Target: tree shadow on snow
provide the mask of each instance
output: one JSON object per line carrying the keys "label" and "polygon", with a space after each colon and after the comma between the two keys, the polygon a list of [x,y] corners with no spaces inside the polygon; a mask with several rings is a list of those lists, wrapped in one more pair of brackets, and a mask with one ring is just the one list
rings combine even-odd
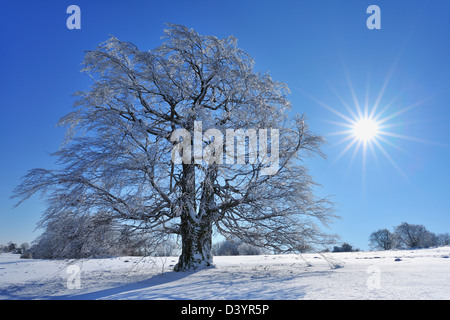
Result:
{"label": "tree shadow on snow", "polygon": [[[113,299],[136,299],[136,293],[143,289],[149,289],[172,282],[180,280],[195,273],[196,271],[177,272],[173,271],[156,275],[144,280],[131,283],[127,283],[119,286],[100,290],[98,291],[86,292],[78,294],[77,293],[65,295],[47,297],[52,300],[90,300]],[[173,299],[169,296],[161,296],[160,299]]]}

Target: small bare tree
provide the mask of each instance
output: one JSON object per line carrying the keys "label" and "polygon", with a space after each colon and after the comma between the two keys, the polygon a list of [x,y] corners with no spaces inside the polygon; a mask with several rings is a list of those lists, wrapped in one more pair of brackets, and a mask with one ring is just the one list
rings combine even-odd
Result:
{"label": "small bare tree", "polygon": [[395,245],[395,240],[396,236],[387,229],[381,229],[372,233],[369,238],[370,243],[371,247],[376,248],[374,249],[388,250],[393,249]]}
{"label": "small bare tree", "polygon": [[[166,42],[152,51],[141,51],[134,44],[112,37],[85,55],[83,71],[93,78],[92,88],[84,92],[79,92],[75,110],[61,119],[59,124],[68,127],[67,142],[54,154],[62,168],[54,170],[34,169],[29,172],[13,194],[22,201],[39,191],[45,195],[48,203],[43,219],[50,221],[62,213],[80,215],[102,213],[130,228],[163,237],[170,233],[180,235],[182,243],[182,252],[175,270],[183,270],[212,265],[211,236],[214,229],[227,237],[236,237],[244,242],[282,252],[298,251],[302,248],[333,243],[334,239],[320,230],[319,225],[329,223],[334,217],[332,206],[327,198],[316,198],[313,192],[315,184],[300,161],[305,156],[322,155],[319,148],[324,139],[310,132],[304,116],[289,117],[288,87],[267,75],[255,72],[252,59],[237,46],[235,37],[220,39],[213,36],[201,36],[193,30],[179,25],[170,25],[165,32]],[[200,152],[207,153],[216,161],[199,160],[196,152],[179,154],[186,160],[178,164],[172,159],[174,149],[183,139],[174,139],[173,133],[179,130],[190,134],[183,142],[194,144],[195,124],[202,123],[202,130],[213,129],[225,134],[229,129],[247,131],[265,129],[279,133],[279,139],[257,140],[255,145],[244,136],[244,156],[232,163],[220,161],[222,153],[230,155],[231,147],[207,149],[218,141],[205,134],[201,141]],[[270,155],[279,154],[276,170],[270,174],[261,174],[273,164],[251,155],[249,144],[260,150],[266,144]]]}

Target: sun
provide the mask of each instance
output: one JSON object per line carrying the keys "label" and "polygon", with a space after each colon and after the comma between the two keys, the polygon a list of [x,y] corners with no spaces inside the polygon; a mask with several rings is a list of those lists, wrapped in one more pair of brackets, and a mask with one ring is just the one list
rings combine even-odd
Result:
{"label": "sun", "polygon": [[377,138],[377,136],[379,132],[379,125],[376,120],[375,120],[371,118],[359,118],[361,119],[357,119],[353,125],[352,129],[352,133],[354,137],[360,141],[367,142],[372,141]]}
{"label": "sun", "polygon": [[433,98],[435,93],[402,107],[401,94],[390,97],[384,97],[398,62],[398,58],[384,80],[378,93],[372,99],[369,94],[372,90],[368,77],[364,98],[358,97],[351,81],[347,68],[344,66],[347,83],[351,99],[346,100],[339,91],[331,87],[331,91],[335,94],[339,102],[336,106],[330,105],[303,91],[305,95],[338,117],[325,122],[342,129],[330,132],[327,136],[342,136],[332,145],[342,147],[339,154],[334,157],[333,165],[346,155],[351,154],[347,172],[353,164],[359,154],[362,161],[362,178],[364,182],[367,165],[367,157],[370,152],[376,165],[380,165],[378,154],[382,155],[397,171],[409,183],[408,177],[391,153],[392,149],[405,152],[401,146],[401,140],[405,140],[433,145],[442,145],[441,143],[398,133],[396,128],[404,128],[407,123],[403,115],[407,112],[422,105]]}
{"label": "sun", "polygon": [[421,105],[431,98],[425,98],[405,107],[394,109],[393,105],[398,104],[397,95],[385,103],[381,104],[383,94],[388,83],[385,83],[375,101],[370,103],[367,91],[363,106],[360,104],[349,78],[348,83],[353,101],[345,101],[337,91],[333,90],[343,105],[343,108],[333,107],[306,93],[305,94],[320,105],[334,114],[339,118],[336,120],[324,120],[327,122],[343,129],[336,131],[330,132],[329,136],[342,136],[333,146],[344,145],[341,151],[334,159],[333,163],[337,162],[347,154],[351,153],[348,171],[359,153],[361,155],[362,165],[362,178],[364,181],[367,164],[367,158],[369,151],[373,156],[375,162],[379,165],[378,154],[384,156],[403,178],[407,181],[409,181],[407,176],[391,155],[386,147],[391,147],[399,151],[403,151],[399,144],[400,139],[430,144],[437,144],[433,141],[430,141],[396,133],[393,130],[397,127],[404,127],[404,122],[399,117],[408,111]]}

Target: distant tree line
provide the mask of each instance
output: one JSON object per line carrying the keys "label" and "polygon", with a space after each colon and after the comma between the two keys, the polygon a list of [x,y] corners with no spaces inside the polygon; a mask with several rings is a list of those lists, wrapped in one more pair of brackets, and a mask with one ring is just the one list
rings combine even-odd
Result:
{"label": "distant tree line", "polygon": [[448,233],[436,234],[428,230],[422,225],[411,224],[404,222],[394,228],[392,232],[387,229],[380,229],[371,233],[369,240],[371,248],[377,250],[405,249],[416,248],[424,248],[444,246],[450,245],[450,234]]}
{"label": "distant tree line", "polygon": [[[172,256],[180,254],[180,247],[176,238],[170,237],[163,239],[158,235],[142,232],[140,228],[132,225],[125,226],[116,224],[106,216],[99,215],[91,216],[78,216],[68,215],[47,221],[43,226],[45,230],[31,245],[24,243],[20,245],[10,242],[5,245],[0,245],[0,252],[21,254],[23,258],[52,259],[71,259],[111,256]],[[450,245],[450,233],[436,234],[428,230],[422,225],[411,224],[404,222],[391,231],[385,228],[372,232],[369,238],[371,249],[380,250],[423,248],[446,246]],[[256,255],[269,253],[258,247],[237,239],[227,239],[216,243],[212,247],[212,253],[217,256],[238,255]],[[361,251],[345,241],[342,245],[334,246],[331,252],[348,252]]]}
{"label": "distant tree line", "polygon": [[340,246],[334,246],[332,252],[356,252],[361,250],[356,248],[355,248],[350,244],[346,242],[345,242]]}
{"label": "distant tree line", "polygon": [[0,253],[13,253],[20,254],[24,252],[30,248],[30,245],[27,243],[26,242],[21,244],[20,246],[15,243],[10,241],[5,245],[1,245],[0,243]]}

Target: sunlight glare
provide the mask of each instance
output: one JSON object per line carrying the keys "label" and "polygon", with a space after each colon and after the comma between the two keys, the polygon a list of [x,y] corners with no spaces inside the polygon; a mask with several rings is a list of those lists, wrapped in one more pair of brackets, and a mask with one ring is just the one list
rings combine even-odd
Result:
{"label": "sunlight glare", "polygon": [[375,139],[378,133],[379,129],[377,122],[370,118],[361,118],[356,121],[353,127],[353,135],[358,139],[362,141],[371,141]]}

